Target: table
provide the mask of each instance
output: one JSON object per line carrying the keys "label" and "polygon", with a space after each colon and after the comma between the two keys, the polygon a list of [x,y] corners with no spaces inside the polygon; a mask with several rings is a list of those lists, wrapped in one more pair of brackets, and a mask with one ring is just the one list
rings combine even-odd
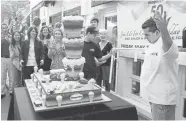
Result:
{"label": "table", "polygon": [[82,120],[138,120],[137,112],[135,106],[132,105],[118,97],[112,94],[107,92],[103,92],[105,95],[112,99],[112,102],[109,102],[102,104],[91,105],[78,107],[69,108],[56,110],[36,113],[33,108],[26,88],[25,87],[21,87],[19,88],[15,88],[14,90],[13,97],[12,97],[9,111],[8,120],[75,120],[73,119]]}

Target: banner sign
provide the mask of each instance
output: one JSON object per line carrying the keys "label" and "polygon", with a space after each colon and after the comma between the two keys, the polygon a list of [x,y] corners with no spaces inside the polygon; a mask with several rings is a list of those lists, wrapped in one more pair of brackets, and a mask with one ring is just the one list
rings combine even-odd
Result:
{"label": "banner sign", "polygon": [[121,48],[138,49],[142,49],[148,47],[149,44],[144,35],[143,31],[141,27],[144,22],[148,19],[153,16],[155,11],[158,10],[161,14],[163,17],[166,10],[167,14],[167,18],[171,16],[171,18],[168,25],[168,29],[172,39],[178,46],[182,46],[182,32],[183,30],[186,26],[186,1],[174,1],[156,0],[150,1],[133,1],[127,2],[124,4],[118,3],[117,9],[118,15],[118,47]]}

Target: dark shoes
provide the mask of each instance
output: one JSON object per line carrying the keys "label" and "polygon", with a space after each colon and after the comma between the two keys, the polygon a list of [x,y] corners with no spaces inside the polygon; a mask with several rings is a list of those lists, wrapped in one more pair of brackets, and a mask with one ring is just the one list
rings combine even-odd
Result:
{"label": "dark shoes", "polygon": [[1,94],[1,99],[5,97],[5,94]]}

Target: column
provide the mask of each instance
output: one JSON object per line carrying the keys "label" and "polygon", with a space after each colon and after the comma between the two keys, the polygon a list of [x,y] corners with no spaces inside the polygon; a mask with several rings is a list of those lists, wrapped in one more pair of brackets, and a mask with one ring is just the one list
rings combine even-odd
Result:
{"label": "column", "polygon": [[46,23],[47,27],[49,24],[49,7],[45,7],[45,11]]}

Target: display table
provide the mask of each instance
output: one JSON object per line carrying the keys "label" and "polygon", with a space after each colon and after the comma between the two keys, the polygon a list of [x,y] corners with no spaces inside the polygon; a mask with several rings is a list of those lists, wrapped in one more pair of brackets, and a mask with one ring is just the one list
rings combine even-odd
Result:
{"label": "display table", "polygon": [[105,95],[112,99],[112,102],[101,104],[92,105],[77,107],[62,109],[50,111],[36,113],[33,108],[26,88],[24,87],[20,87],[22,88],[15,88],[14,91],[10,106],[8,120],[60,120],[65,120],[69,119],[72,120],[76,119],[81,120],[138,120],[137,112],[135,106],[132,105],[118,97],[114,95],[107,92],[104,92]]}

